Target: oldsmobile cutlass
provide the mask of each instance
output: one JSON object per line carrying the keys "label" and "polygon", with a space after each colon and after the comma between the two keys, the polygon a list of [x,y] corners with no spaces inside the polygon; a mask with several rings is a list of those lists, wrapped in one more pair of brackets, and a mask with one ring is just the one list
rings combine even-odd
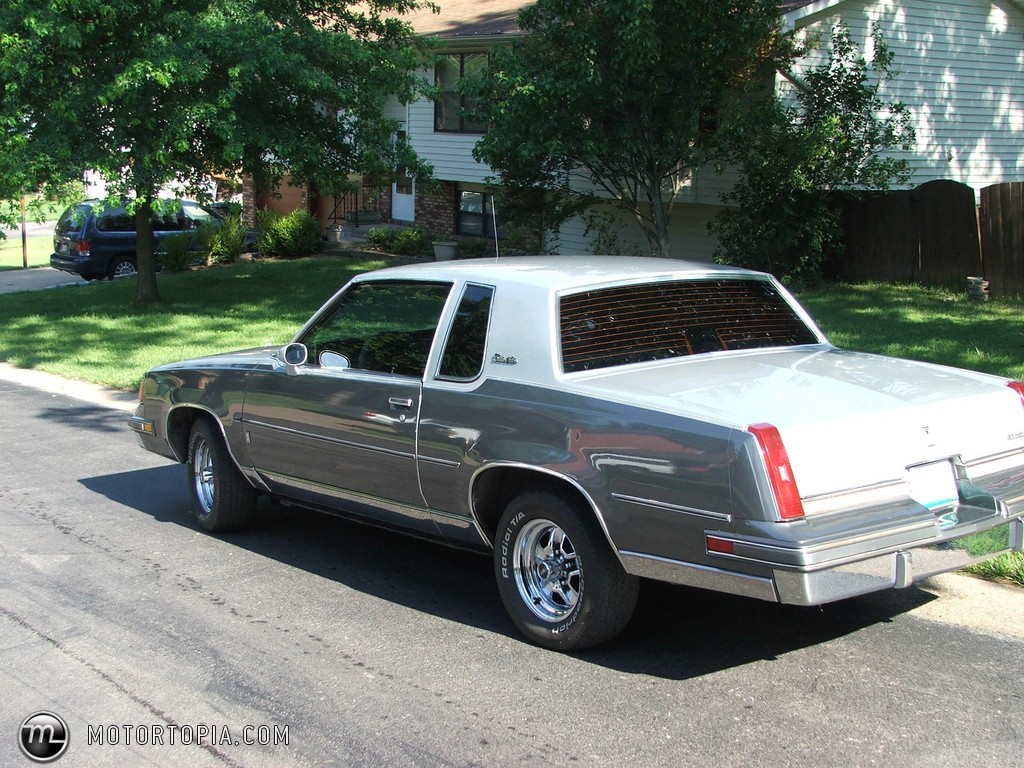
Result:
{"label": "oldsmobile cutlass", "polygon": [[457,546],[491,552],[501,599],[517,628],[535,643],[562,650],[588,647],[615,636],[631,618],[642,577],[790,604],[813,605],[900,586],[1024,545],[1024,384],[984,374],[842,350],[832,346],[792,296],[770,275],[700,263],[616,257],[537,257],[401,266],[361,275],[339,290],[287,344],[164,365],[146,373],[131,425],[145,448],[186,465],[194,515],[200,526],[215,533],[249,526],[258,495],[386,525]]}

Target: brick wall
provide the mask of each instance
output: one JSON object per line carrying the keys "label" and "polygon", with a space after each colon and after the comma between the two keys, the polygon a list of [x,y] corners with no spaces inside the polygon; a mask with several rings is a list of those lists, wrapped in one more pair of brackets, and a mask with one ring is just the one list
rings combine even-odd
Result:
{"label": "brick wall", "polygon": [[456,221],[456,204],[457,186],[455,182],[444,181],[439,183],[435,189],[428,193],[423,193],[417,190],[415,205],[415,219],[417,224],[424,227],[435,235],[451,235],[455,233]]}

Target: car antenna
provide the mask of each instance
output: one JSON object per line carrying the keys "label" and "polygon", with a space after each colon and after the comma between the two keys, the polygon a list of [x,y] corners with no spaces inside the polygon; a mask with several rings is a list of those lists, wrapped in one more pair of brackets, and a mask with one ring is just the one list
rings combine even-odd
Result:
{"label": "car antenna", "polygon": [[498,259],[500,255],[499,252],[498,235],[496,219],[496,203],[495,196],[491,193],[492,222],[495,250],[495,258]]}

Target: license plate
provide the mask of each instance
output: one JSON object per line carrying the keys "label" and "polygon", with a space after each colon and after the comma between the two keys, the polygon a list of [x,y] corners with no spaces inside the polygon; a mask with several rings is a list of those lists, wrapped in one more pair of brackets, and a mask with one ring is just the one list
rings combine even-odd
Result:
{"label": "license plate", "polygon": [[953,467],[948,460],[910,467],[909,471],[910,497],[928,509],[932,510],[955,503],[958,499],[958,494]]}

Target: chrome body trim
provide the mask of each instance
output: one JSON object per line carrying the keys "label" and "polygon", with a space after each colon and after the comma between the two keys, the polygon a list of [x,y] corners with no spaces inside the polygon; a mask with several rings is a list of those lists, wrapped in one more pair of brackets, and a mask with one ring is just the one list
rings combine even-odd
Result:
{"label": "chrome body trim", "polygon": [[635,575],[684,586],[705,589],[778,603],[779,599],[772,578],[747,574],[691,563],[652,556],[643,553],[623,551],[618,554],[628,572]]}
{"label": "chrome body trim", "polygon": [[733,518],[732,514],[721,513],[644,498],[617,493],[612,493],[611,497],[616,500],[631,504],[650,507],[657,509],[688,515],[711,519],[731,524]]}

